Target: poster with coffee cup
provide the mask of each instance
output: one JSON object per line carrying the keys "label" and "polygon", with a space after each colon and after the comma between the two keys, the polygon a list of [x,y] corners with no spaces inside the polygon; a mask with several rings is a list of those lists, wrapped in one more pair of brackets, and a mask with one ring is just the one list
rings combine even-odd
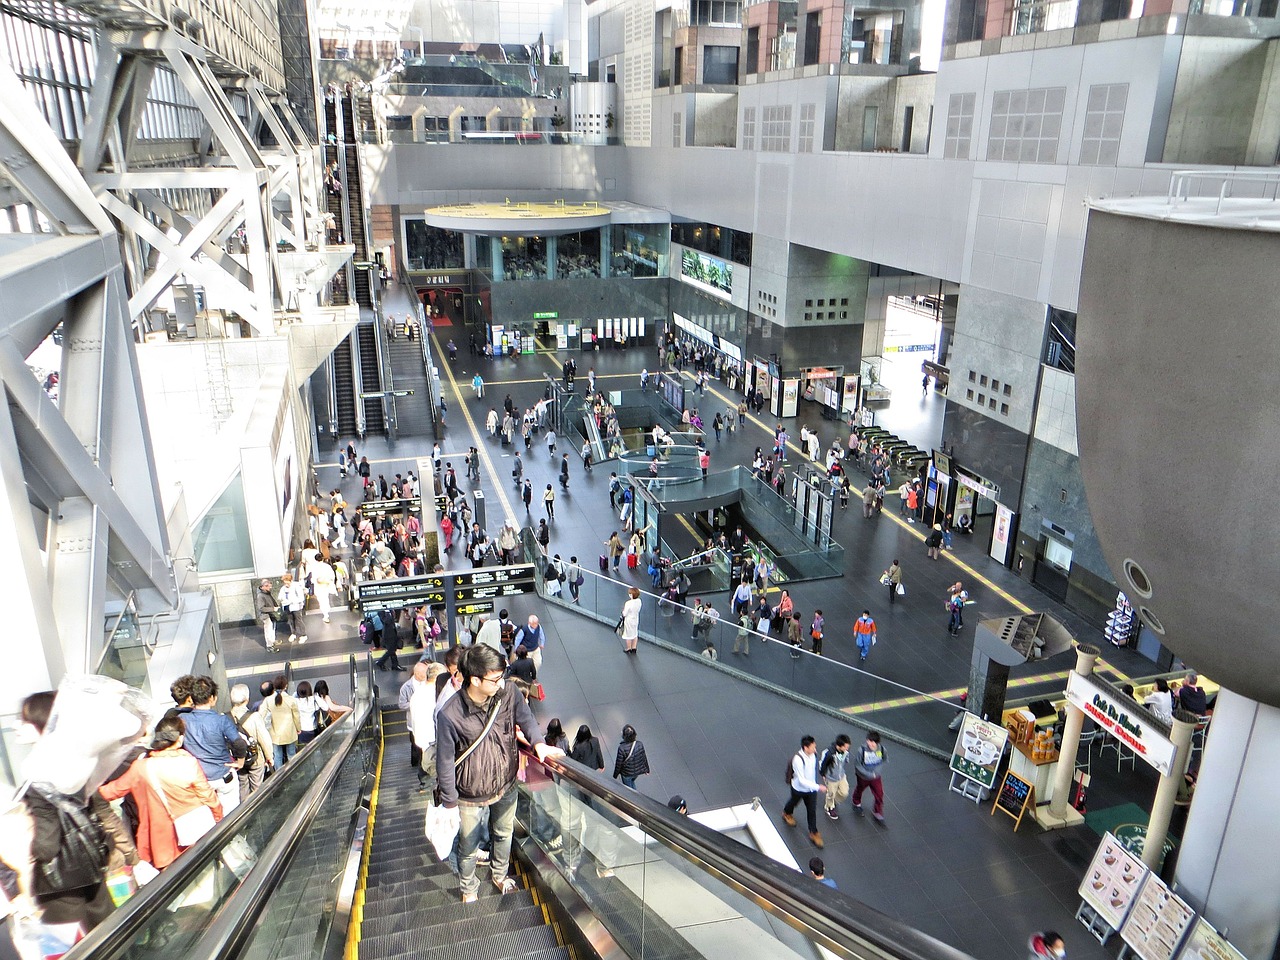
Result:
{"label": "poster with coffee cup", "polygon": [[1212,925],[1202,918],[1197,918],[1196,922],[1187,938],[1185,943],[1178,955],[1178,960],[1246,960],[1244,954],[1227,941]]}
{"label": "poster with coffee cup", "polygon": [[1126,849],[1114,835],[1108,832],[1104,836],[1079,888],[1080,895],[1112,929],[1118,930],[1128,913],[1148,868],[1139,858]]}
{"label": "poster with coffee cup", "polygon": [[995,785],[997,769],[1008,738],[1008,730],[999,725],[986,721],[974,714],[965,712],[950,762],[950,770],[987,788],[991,788]]}
{"label": "poster with coffee cup", "polygon": [[1120,930],[1120,936],[1139,960],[1170,960],[1175,955],[1195,914],[1187,903],[1171,891],[1157,875],[1149,871],[1134,900],[1129,914]]}

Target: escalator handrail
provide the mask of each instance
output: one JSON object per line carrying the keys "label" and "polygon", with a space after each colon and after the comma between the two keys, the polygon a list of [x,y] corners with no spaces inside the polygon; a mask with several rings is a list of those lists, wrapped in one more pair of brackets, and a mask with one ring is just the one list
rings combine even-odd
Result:
{"label": "escalator handrail", "polygon": [[[638,825],[645,833],[701,867],[774,916],[843,956],[894,958],[898,960],[973,960],[970,956],[836,890],[824,887],[757,851],[670,809],[637,791],[619,787],[612,780],[564,756],[543,762],[544,768]],[[530,753],[529,763],[539,763]]]}
{"label": "escalator handrail", "polygon": [[[277,774],[185,851],[157,877],[147,884],[68,952],[67,957],[73,959],[85,957],[113,957],[124,946],[134,939],[155,914],[168,906],[168,891],[185,888],[223,852],[223,837],[230,836],[278,791],[288,777]],[[368,720],[368,715],[377,709],[376,697],[372,691],[353,727],[350,742],[338,751],[337,757],[345,758],[353,747],[357,733]],[[333,736],[338,727],[336,723],[333,728],[325,730],[302,750],[310,750],[326,736]],[[296,764],[303,757],[300,750],[292,763]],[[296,810],[285,823],[291,823]]]}
{"label": "escalator handrail", "polygon": [[372,697],[365,705],[347,733],[347,743],[330,758],[307,792],[260,854],[250,871],[223,905],[200,939],[198,950],[188,954],[186,960],[220,960],[238,955],[292,864],[293,858],[346,764],[366,725],[371,722],[379,705]]}

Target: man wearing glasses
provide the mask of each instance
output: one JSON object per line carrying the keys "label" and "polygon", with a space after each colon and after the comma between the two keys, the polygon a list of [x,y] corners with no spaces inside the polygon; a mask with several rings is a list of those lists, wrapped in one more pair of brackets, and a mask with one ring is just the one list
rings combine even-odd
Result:
{"label": "man wearing glasses", "polygon": [[[437,720],[437,765],[441,804],[447,809],[458,809],[460,822],[457,849],[462,903],[477,901],[480,881],[476,874],[477,852],[486,815],[492,845],[490,863],[492,884],[502,895],[516,890],[516,883],[508,874],[517,792],[518,746],[515,733],[517,725],[540,759],[563,756],[563,752],[544,743],[538,724],[522,695],[511,685],[505,685],[506,665],[501,654],[488,645],[478,644],[466,649],[458,662],[463,688],[441,708]],[[455,761],[466,754],[460,765]]]}

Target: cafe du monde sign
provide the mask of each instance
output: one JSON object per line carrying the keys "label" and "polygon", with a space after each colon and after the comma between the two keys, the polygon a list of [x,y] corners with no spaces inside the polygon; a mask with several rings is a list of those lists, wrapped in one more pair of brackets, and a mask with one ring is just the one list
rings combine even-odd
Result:
{"label": "cafe du monde sign", "polygon": [[1119,698],[1113,691],[1090,678],[1071,672],[1068,676],[1066,695],[1069,701],[1098,725],[1132,750],[1136,756],[1154,768],[1163,776],[1171,775],[1177,750],[1170,739],[1141,707],[1136,707],[1126,698]]}

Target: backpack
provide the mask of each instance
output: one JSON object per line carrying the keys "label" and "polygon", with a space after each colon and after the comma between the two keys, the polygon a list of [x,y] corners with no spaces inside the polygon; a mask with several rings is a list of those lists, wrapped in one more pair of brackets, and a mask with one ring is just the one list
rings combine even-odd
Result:
{"label": "backpack", "polygon": [[796,756],[801,756],[798,752],[793,757],[788,760],[785,772],[785,783],[789,786],[792,784],[794,776],[794,771],[792,761]]}
{"label": "backpack", "polygon": [[110,849],[105,831],[96,814],[75,798],[52,791],[39,790],[33,786],[28,789],[48,806],[56,816],[61,836],[59,847],[53,858],[45,862],[34,864],[33,891],[37,896],[49,895],[96,885],[103,882]]}

